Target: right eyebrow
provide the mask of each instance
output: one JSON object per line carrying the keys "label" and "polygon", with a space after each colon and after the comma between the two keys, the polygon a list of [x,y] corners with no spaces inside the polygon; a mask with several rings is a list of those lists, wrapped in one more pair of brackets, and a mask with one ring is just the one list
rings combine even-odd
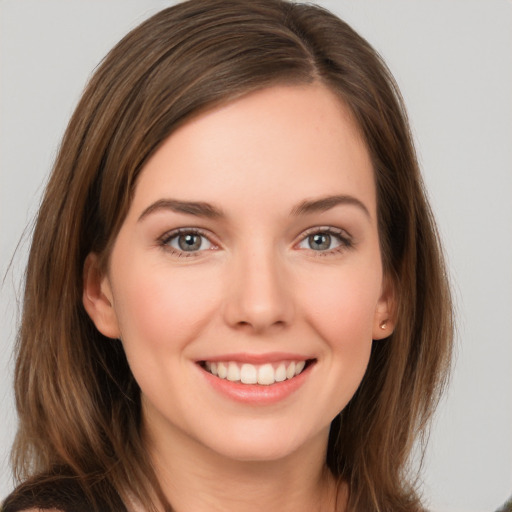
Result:
{"label": "right eyebrow", "polygon": [[199,217],[214,218],[224,217],[223,211],[209,203],[204,202],[182,201],[174,199],[160,199],[146,208],[139,217],[138,221],[142,220],[152,213],[163,210],[170,210],[177,213],[183,213]]}
{"label": "right eyebrow", "polygon": [[368,209],[362,201],[353,196],[347,195],[334,195],[312,200],[308,200],[304,201],[292,209],[292,215],[299,215],[320,212],[329,210],[339,205],[350,205],[355,206],[359,209],[369,218],[371,218],[371,216]]}

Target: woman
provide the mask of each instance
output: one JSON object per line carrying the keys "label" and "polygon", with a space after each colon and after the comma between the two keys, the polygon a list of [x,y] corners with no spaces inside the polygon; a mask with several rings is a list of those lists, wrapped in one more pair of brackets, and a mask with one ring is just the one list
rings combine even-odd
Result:
{"label": "woman", "polygon": [[446,378],[451,348],[451,304],[435,225],[425,198],[403,106],[391,76],[372,48],[342,21],[321,8],[275,0],[193,0],[162,11],[126,36],[108,55],[91,80],[69,124],[38,217],[28,267],[16,376],[16,392],[20,426],[14,450],[15,471],[23,483],[7,500],[3,509],[114,510],[422,510],[407,463],[414,442],[423,435]]}

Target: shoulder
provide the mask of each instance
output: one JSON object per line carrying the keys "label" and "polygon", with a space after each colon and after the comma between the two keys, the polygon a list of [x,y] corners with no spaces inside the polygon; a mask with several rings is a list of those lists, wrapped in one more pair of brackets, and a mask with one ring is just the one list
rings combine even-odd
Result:
{"label": "shoulder", "polygon": [[44,509],[37,507],[39,508],[25,508],[21,510],[18,511],[21,512],[65,512],[65,511],[58,509],[53,509],[55,508],[49,509]]}
{"label": "shoulder", "polygon": [[67,478],[42,478],[40,479],[34,479],[23,483],[8,496],[4,502],[2,508],[2,512],[39,512],[43,510],[46,512],[79,512],[87,510],[89,500],[86,497],[80,485],[71,479]]}
{"label": "shoulder", "polygon": [[94,511],[103,512],[113,510],[121,512],[126,511],[126,508],[117,494],[111,487],[102,486],[93,492],[89,488],[88,493],[76,478],[58,476],[54,477],[46,476],[32,479],[22,484],[7,497],[1,507],[1,512],[90,512]]}

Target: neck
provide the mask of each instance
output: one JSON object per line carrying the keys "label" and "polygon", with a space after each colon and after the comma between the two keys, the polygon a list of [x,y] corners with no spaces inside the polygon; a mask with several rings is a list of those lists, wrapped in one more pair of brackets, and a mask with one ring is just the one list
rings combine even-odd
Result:
{"label": "neck", "polygon": [[146,438],[162,490],[175,512],[221,512],[241,511],[254,512],[264,510],[268,512],[336,512],[345,510],[347,490],[345,485],[338,485],[325,464],[325,454],[328,432],[324,432],[298,451],[278,460],[262,461],[241,461],[222,456],[179,432],[175,432],[169,442],[157,438],[147,428]]}

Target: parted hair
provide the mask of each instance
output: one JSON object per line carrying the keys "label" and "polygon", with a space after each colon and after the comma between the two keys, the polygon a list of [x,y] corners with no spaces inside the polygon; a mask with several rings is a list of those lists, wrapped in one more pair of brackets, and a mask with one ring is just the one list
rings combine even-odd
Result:
{"label": "parted hair", "polygon": [[348,106],[366,143],[373,165],[377,194],[379,233],[384,271],[397,289],[396,326],[389,338],[373,342],[369,365],[361,385],[345,409],[332,421],[326,462],[333,475],[349,485],[349,511],[421,511],[417,472],[409,462],[416,443],[421,456],[430,419],[447,380],[450,367],[453,325],[449,286],[438,235],[423,186],[403,102],[393,78],[377,52],[345,22],[319,6],[279,0],[191,0],[160,11],[125,36],[104,58],[89,82],[67,128],[37,216],[26,273],[22,315],[17,342],[15,388],[19,427],[12,454],[15,477],[24,482],[52,481],[70,473],[98,510],[132,496],[152,512],[158,507],[173,509],[164,499],[142,440],[140,391],[125,358],[121,343],[100,335],[82,305],[84,259],[91,251],[100,255],[104,265],[127,211],[140,173],[148,159],[174,130],[198,113],[271,85],[323,83]]}

